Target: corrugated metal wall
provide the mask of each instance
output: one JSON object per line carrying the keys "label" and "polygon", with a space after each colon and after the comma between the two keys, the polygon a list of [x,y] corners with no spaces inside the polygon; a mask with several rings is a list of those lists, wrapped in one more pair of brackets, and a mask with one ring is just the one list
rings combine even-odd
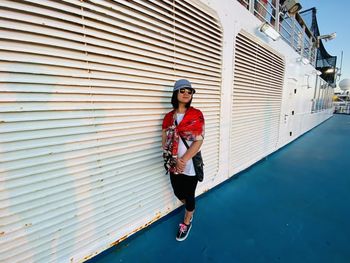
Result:
{"label": "corrugated metal wall", "polygon": [[0,1],[0,227],[0,262],[76,262],[102,251],[118,240],[174,209],[177,205],[162,167],[160,130],[162,117],[170,108],[171,85],[177,78],[189,78],[197,89],[194,106],[202,110],[206,119],[206,137],[203,152],[206,163],[206,180],[198,189],[203,192],[218,171],[221,70],[221,29],[215,17],[197,3],[186,1],[81,1],[77,0],[55,1]]}
{"label": "corrugated metal wall", "polygon": [[235,60],[234,81],[232,106],[231,149],[231,161],[233,169],[237,168],[241,170],[277,149],[278,138],[284,74],[285,65],[282,57],[247,33],[243,31],[237,35],[235,49]]}

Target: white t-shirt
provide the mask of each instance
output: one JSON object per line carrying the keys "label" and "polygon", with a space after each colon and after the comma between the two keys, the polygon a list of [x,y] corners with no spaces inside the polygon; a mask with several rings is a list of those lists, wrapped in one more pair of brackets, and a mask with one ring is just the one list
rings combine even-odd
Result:
{"label": "white t-shirt", "polygon": [[[190,176],[195,176],[195,170],[193,164],[192,157],[191,159],[187,161],[183,174]],[[181,138],[179,138],[178,154],[178,158],[180,158],[186,153],[187,149]],[[179,125],[185,115],[177,113],[177,122]],[[189,147],[190,147],[193,142],[192,141],[188,141],[186,140],[187,143]]]}

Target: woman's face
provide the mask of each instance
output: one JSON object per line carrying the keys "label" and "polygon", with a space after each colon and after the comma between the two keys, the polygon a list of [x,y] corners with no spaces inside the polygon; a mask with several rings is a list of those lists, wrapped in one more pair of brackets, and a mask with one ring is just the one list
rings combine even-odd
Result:
{"label": "woman's face", "polygon": [[178,98],[179,103],[182,103],[187,104],[192,99],[193,91],[192,89],[188,88],[181,88],[178,93],[177,100]]}

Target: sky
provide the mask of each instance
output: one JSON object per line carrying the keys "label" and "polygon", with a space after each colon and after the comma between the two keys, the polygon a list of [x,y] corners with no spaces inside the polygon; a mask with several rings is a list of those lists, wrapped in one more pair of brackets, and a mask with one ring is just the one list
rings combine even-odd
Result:
{"label": "sky", "polygon": [[337,67],[340,68],[341,56],[341,51],[343,51],[342,76],[341,74],[340,80],[347,78],[350,79],[350,0],[301,0],[299,1],[302,6],[302,11],[316,6],[317,11],[316,15],[319,28],[321,36],[335,32],[337,35],[335,39],[327,42],[323,42],[326,49],[329,54],[337,56]]}

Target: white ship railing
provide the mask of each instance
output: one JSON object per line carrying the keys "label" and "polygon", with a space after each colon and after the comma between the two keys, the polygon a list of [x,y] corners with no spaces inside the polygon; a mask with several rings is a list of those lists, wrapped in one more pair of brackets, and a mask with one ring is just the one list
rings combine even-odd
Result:
{"label": "white ship railing", "polygon": [[288,12],[282,12],[281,10],[280,0],[267,0],[266,3],[262,0],[237,0],[259,19],[270,24],[277,32],[279,32],[282,38],[286,42],[303,57],[307,59],[314,67],[316,63],[317,41],[301,16],[297,13],[294,15],[289,15]]}
{"label": "white ship railing", "polygon": [[330,109],[330,108],[334,107],[332,99],[334,95],[334,89],[324,80],[319,76],[317,76],[315,85],[314,94],[312,101],[312,103],[311,112],[314,113],[322,111],[326,109]]}
{"label": "white ship railing", "polygon": [[334,108],[335,106],[334,113],[346,114],[350,114],[350,102],[340,103],[342,102],[334,102]]}
{"label": "white ship railing", "polygon": [[334,107],[334,113],[346,114],[350,114],[350,95],[339,95],[337,96],[336,97],[334,103],[333,101]]}

